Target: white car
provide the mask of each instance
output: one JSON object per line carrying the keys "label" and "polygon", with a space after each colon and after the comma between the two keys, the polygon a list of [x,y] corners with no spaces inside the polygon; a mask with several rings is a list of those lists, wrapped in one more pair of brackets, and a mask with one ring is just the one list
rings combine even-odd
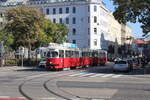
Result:
{"label": "white car", "polygon": [[118,58],[114,59],[114,61],[118,61],[123,60],[121,58]]}
{"label": "white car", "polygon": [[115,63],[113,67],[113,71],[130,71],[131,67],[130,69],[130,65],[127,60],[118,60],[120,61],[115,61]]}
{"label": "white car", "polygon": [[46,60],[43,60],[39,62],[38,67],[45,68],[46,66]]}

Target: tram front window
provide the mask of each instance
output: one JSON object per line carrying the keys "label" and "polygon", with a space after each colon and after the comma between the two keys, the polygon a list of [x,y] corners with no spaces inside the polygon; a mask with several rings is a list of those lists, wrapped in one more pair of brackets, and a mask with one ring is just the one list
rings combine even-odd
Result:
{"label": "tram front window", "polygon": [[55,58],[58,57],[58,52],[54,51],[50,51],[47,53],[47,57],[51,58]]}

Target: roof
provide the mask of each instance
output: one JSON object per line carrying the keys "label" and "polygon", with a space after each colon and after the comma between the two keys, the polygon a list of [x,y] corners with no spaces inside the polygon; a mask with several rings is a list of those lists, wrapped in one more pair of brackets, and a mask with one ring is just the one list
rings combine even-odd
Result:
{"label": "roof", "polygon": [[145,44],[146,42],[144,40],[140,40],[136,39],[137,40],[133,40],[133,43],[141,44]]}

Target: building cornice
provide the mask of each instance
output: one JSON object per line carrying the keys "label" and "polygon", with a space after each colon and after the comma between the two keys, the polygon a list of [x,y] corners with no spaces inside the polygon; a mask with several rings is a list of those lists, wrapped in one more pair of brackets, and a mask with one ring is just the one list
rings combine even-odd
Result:
{"label": "building cornice", "polygon": [[27,3],[27,4],[32,6],[39,7],[43,6],[44,7],[52,7],[63,6],[67,6],[78,5],[82,5],[95,4],[99,5],[104,6],[102,2],[95,2],[85,1],[71,2],[61,2],[51,3],[41,4],[37,4],[31,3],[30,1],[28,2]]}

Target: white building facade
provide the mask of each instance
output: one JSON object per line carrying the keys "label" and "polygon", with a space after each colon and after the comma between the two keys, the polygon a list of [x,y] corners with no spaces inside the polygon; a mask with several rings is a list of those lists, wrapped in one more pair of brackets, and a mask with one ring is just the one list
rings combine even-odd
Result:
{"label": "white building facade", "polygon": [[68,38],[69,42],[77,44],[79,48],[83,48],[100,49],[105,49],[109,48],[107,46],[108,35],[108,11],[101,0],[29,0],[28,4],[41,10],[46,16],[49,19],[54,23],[65,24],[68,26],[69,33],[68,34]]}

